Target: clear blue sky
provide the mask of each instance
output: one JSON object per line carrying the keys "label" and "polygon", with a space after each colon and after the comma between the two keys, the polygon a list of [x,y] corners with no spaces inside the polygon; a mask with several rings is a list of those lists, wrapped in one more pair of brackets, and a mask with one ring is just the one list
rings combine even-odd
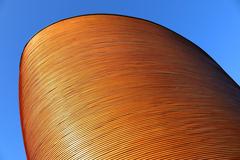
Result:
{"label": "clear blue sky", "polygon": [[77,0],[0,0],[0,85],[0,160],[26,160],[20,125],[18,99],[18,80],[19,64],[20,58],[23,48],[26,43],[36,32],[52,23],[65,18],[78,15],[93,13],[114,13],[138,17],[153,21],[175,31],[198,45],[217,61],[228,74],[240,85],[240,0],[162,0]]}

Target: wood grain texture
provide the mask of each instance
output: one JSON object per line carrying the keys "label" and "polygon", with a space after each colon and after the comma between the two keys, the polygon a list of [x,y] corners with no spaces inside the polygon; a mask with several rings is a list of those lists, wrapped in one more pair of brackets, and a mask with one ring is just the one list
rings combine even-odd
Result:
{"label": "wood grain texture", "polygon": [[20,68],[20,80],[19,85],[21,120],[27,156],[29,160],[102,159],[162,159],[167,160],[182,159],[198,159],[235,160],[240,159],[240,88],[220,67],[199,48],[179,35],[161,26],[139,19],[114,15],[89,15],[64,20],[47,27],[32,38],[25,48],[22,56]]}

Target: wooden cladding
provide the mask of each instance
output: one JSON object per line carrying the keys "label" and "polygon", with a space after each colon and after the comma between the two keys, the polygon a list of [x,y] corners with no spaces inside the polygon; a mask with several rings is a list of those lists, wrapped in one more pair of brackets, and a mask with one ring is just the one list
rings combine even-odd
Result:
{"label": "wooden cladding", "polygon": [[240,88],[220,67],[199,48],[187,40],[173,32],[159,25],[139,19],[114,15],[88,15],[67,19],[54,24],[41,31],[31,39],[25,48],[21,59],[19,88],[20,100],[21,121],[26,151],[29,160],[100,159],[104,160],[111,159],[157,159],[161,160],[188,159],[201,159],[234,160],[240,159]]}

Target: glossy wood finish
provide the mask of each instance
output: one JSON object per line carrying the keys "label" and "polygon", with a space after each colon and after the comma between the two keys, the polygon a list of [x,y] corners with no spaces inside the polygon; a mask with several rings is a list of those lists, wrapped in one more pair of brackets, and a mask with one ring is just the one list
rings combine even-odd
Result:
{"label": "glossy wood finish", "polygon": [[33,37],[26,47],[22,56],[20,68],[20,79],[19,86],[21,119],[26,151],[29,160],[38,160],[47,159],[51,160],[80,159],[163,159],[168,160],[183,159],[240,159],[240,88],[220,67],[199,48],[179,35],[160,26],[143,20],[127,17],[112,15],[92,15],[73,18],[61,21],[46,28]]}

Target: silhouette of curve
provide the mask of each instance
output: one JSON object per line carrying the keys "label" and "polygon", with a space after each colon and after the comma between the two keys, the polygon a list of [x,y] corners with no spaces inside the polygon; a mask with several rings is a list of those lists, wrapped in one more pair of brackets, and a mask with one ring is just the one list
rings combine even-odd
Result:
{"label": "silhouette of curve", "polygon": [[32,160],[37,159],[240,159],[240,108],[240,88],[205,52],[195,45],[177,34],[161,26],[139,19],[116,15],[87,15],[63,20],[48,27],[36,34],[26,46],[21,59],[19,88],[21,120],[25,146],[28,159]]}

